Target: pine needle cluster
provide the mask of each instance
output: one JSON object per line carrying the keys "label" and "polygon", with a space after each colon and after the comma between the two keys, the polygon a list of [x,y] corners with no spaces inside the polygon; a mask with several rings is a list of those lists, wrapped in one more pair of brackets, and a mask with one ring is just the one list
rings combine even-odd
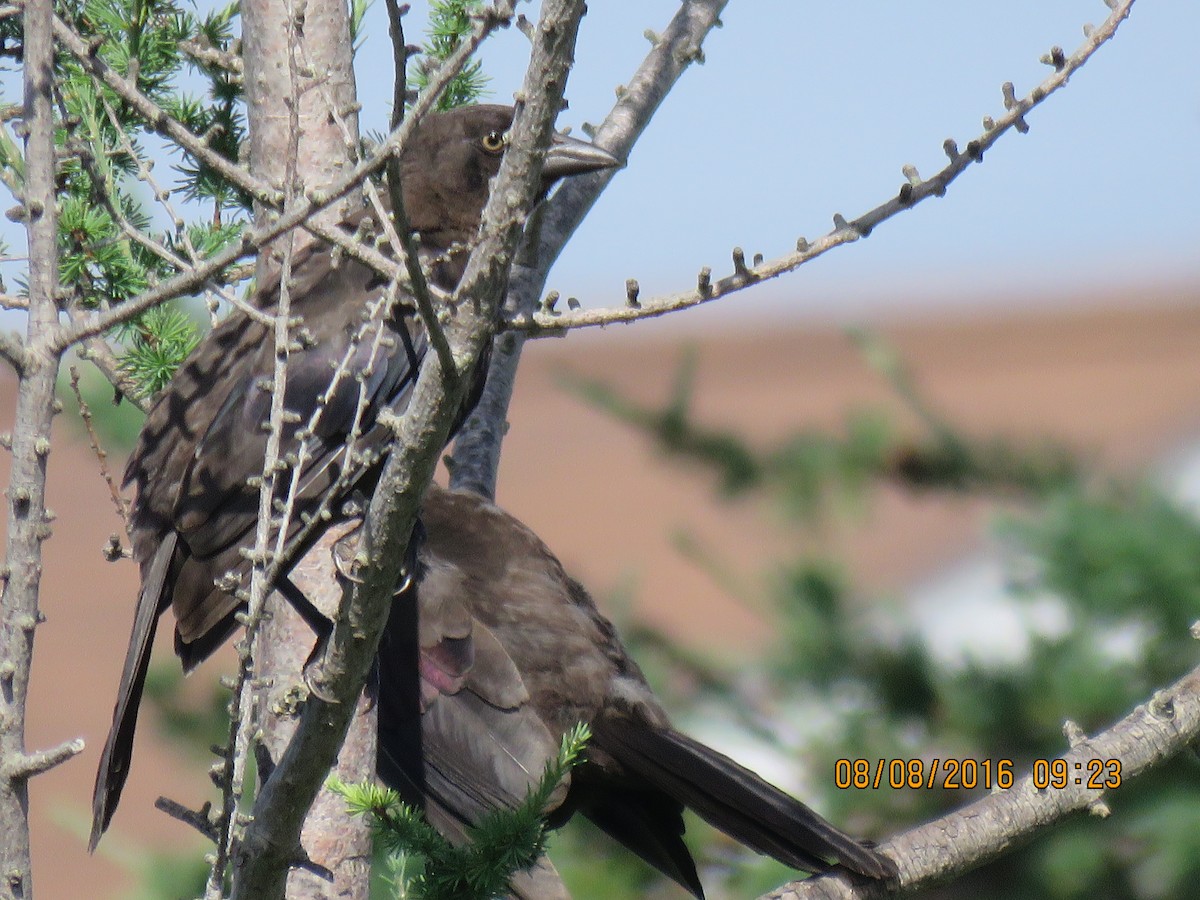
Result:
{"label": "pine needle cluster", "polygon": [[[426,43],[420,56],[411,63],[408,78],[409,83],[419,91],[428,85],[430,72],[453,52],[470,32],[472,25],[472,14],[481,4],[481,0],[434,0],[430,9]],[[446,110],[477,101],[486,93],[486,87],[490,79],[483,73],[481,61],[472,60],[451,81],[439,99],[438,109]]]}
{"label": "pine needle cluster", "polygon": [[[59,272],[63,309],[85,310],[117,306],[178,271],[178,262],[197,263],[236,240],[245,224],[249,198],[220,179],[207,165],[159,139],[154,125],[141,118],[122,98],[95,79],[65,50],[57,59],[54,98],[58,113]],[[175,0],[71,0],[57,5],[57,12],[87,39],[94,39],[99,58],[228,160],[235,160],[246,134],[241,79],[235,69],[200,60],[184,48],[209,48],[226,55],[237,48],[233,27],[236,3],[200,16]],[[112,336],[122,349],[121,364],[147,394],[160,388],[198,340],[200,332],[183,306],[153,310]],[[22,191],[25,161],[10,129],[0,127],[0,178],[15,194]],[[0,55],[23,59],[20,16],[0,21]],[[165,180],[154,177],[155,157],[173,153],[178,159]]]}
{"label": "pine needle cluster", "polygon": [[590,732],[583,723],[564,735],[556,758],[549,761],[541,778],[518,807],[490,813],[469,831],[470,842],[454,846],[427,823],[419,810],[400,801],[398,793],[371,783],[349,785],[335,779],[328,785],[345,798],[351,814],[366,816],[383,850],[388,854],[397,897],[415,900],[488,900],[506,893],[512,875],[533,865],[546,850],[547,832],[545,816],[550,798],[575,765],[579,764]]}
{"label": "pine needle cluster", "polygon": [[[177,272],[180,265],[200,262],[237,241],[248,221],[252,199],[201,160],[159,137],[155,125],[142,119],[122,98],[92,77],[70,53],[62,52],[57,63],[55,100],[59,115],[59,251],[63,309],[86,310],[116,306]],[[247,136],[236,1],[201,15],[180,0],[67,0],[56,9],[85,39],[94,40],[98,56],[117,73],[132,80],[145,95],[226,159],[237,161]],[[146,395],[161,389],[203,333],[193,314],[201,305],[185,302],[148,314],[109,337],[119,345],[121,365]],[[444,0],[433,5],[426,46],[412,67],[414,85],[425,85],[429,69],[450,54],[469,31],[474,0]],[[17,196],[22,192],[24,161],[18,140],[9,127],[0,126],[0,179]],[[440,101],[443,109],[478,100],[487,81],[476,61],[454,80]],[[21,16],[0,19],[0,58],[24,59]],[[369,0],[353,0],[352,34],[358,46]],[[173,157],[169,174],[155,175],[155,161]],[[221,304],[209,296],[205,304],[215,313]],[[232,290],[246,276],[226,277]],[[0,96],[0,120],[12,121],[5,113]]]}

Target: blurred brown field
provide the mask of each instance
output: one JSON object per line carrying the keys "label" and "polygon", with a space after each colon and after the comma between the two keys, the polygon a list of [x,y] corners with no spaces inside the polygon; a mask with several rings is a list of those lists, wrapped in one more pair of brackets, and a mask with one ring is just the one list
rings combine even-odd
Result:
{"label": "blurred brown field", "polygon": [[[583,333],[530,345],[521,373],[502,465],[499,501],[537,531],[602,601],[628,587],[632,614],[689,646],[730,656],[747,652],[772,627],[761,612],[730,596],[676,550],[671,536],[683,528],[749,579],[782,550],[806,539],[838,554],[866,593],[894,593],[969,553],[984,534],[990,507],[980,500],[921,497],[887,485],[874,490],[868,517],[835,521],[816,538],[781,527],[776,512],[756,499],[722,502],[707,471],[663,458],[647,438],[586,405],[559,385],[563,372],[603,379],[639,402],[665,405],[686,343],[697,353],[694,413],[702,424],[738,430],[763,447],[801,427],[840,428],[850,410],[883,407],[907,416],[891,389],[840,330],[796,325],[760,331],[707,328],[683,339],[665,326]],[[196,806],[209,794],[205,762],[167,747],[149,722],[141,729],[132,775],[112,830],[94,858],[85,849],[95,760],[109,722],[138,582],[132,562],[105,563],[101,549],[120,524],[70,399],[66,398],[50,463],[50,505],[57,515],[53,540],[47,542],[42,607],[47,618],[37,633],[27,741],[35,750],[81,735],[89,744],[83,755],[31,783],[35,889],[40,897],[128,897],[136,881],[124,864],[154,850],[205,848],[187,828],[152,809],[160,793]],[[1117,297],[1102,310],[1080,304],[1037,313],[1026,298],[1010,317],[949,318],[884,326],[878,330],[908,361],[927,400],[969,434],[1061,441],[1112,472],[1134,472],[1200,435],[1200,290],[1179,287],[1146,304],[1141,297]],[[0,429],[11,429],[14,391],[9,375],[0,396]],[[221,664],[204,666],[188,683],[201,692],[216,680]],[[170,630],[162,629],[158,658],[170,658]]]}

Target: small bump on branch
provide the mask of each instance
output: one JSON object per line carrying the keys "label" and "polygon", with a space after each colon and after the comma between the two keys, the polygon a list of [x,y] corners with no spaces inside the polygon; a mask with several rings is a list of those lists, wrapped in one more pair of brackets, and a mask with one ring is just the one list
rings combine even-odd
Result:
{"label": "small bump on branch", "polygon": [[[1064,721],[1063,732],[1071,748],[1075,749],[1087,743],[1089,739],[1086,734],[1078,724],[1069,719]],[[1086,805],[1089,814],[1101,818],[1105,818],[1111,815],[1111,810],[1100,795]]]}
{"label": "small bump on branch", "polygon": [[1066,57],[1063,50],[1060,46],[1054,45],[1048,53],[1043,55],[1039,60],[1043,63],[1052,66],[1056,72],[1060,71],[1065,67],[1066,61]]}
{"label": "small bump on branch", "polygon": [[[1005,108],[1008,112],[1013,110],[1020,104],[1016,96],[1014,84],[1009,80],[1002,85],[1002,94]],[[1029,127],[1023,116],[1019,115],[1014,119],[1013,124],[1017,131],[1022,134],[1028,133]]]}
{"label": "small bump on branch", "polygon": [[748,279],[752,278],[753,273],[746,265],[744,252],[741,247],[734,247],[732,253],[732,260],[735,276],[742,279]]}
{"label": "small bump on branch", "polygon": [[630,278],[625,281],[626,298],[626,302],[629,307],[636,309],[640,309],[640,304],[638,300],[640,289],[639,283],[636,279]]}
{"label": "small bump on branch", "polygon": [[215,844],[220,840],[220,830],[217,824],[212,821],[210,817],[212,806],[211,802],[206,801],[199,810],[194,810],[178,802],[161,795],[155,802],[155,808],[165,813],[172,818],[191,826],[207,839]]}

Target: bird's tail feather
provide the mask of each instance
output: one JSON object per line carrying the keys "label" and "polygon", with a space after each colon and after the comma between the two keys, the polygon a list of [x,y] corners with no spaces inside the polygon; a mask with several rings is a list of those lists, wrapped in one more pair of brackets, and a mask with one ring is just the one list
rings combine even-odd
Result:
{"label": "bird's tail feather", "polygon": [[93,851],[110,822],[118,802],[128,774],[139,705],[143,691],[165,586],[176,544],[176,535],[171,531],[160,545],[143,581],[111,726],[102,753],[93,793],[93,819],[88,852]]}
{"label": "bird's tail feather", "polygon": [[890,859],[850,837],[798,801],[726,756],[670,728],[656,728],[621,717],[608,717],[593,724],[593,745],[607,753],[628,769],[695,811],[703,819],[740,842],[797,869],[813,872],[823,871],[835,863],[872,878],[893,878],[896,866]]}
{"label": "bird's tail feather", "polygon": [[[683,805],[663,791],[638,787],[624,789],[606,783],[581,809],[594,824],[700,900],[705,897],[693,858],[684,840]],[[579,770],[579,785],[586,786],[587,766]],[[594,734],[590,746],[598,746]]]}

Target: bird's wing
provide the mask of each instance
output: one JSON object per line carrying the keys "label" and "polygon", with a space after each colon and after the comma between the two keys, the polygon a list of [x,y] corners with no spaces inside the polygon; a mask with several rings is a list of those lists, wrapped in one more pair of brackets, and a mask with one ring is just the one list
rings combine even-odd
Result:
{"label": "bird's wing", "polygon": [[[415,342],[395,329],[415,327],[414,323],[362,322],[372,289],[378,291],[372,271],[349,259],[333,268],[323,256],[311,263],[325,267],[326,275],[309,293],[297,298],[296,310],[315,343],[295,349],[289,354],[284,406],[295,418],[285,429],[282,454],[300,453],[300,508],[314,504],[340,472],[345,453],[344,445],[362,401],[358,450],[378,452],[388,437],[375,421],[385,405],[403,409],[416,374],[414,365],[424,352],[423,335]],[[182,477],[174,513],[175,524],[194,556],[205,557],[239,541],[257,521],[258,492],[247,488],[247,480],[260,474],[269,435],[263,426],[270,412],[271,392],[262,388],[273,369],[274,341],[268,338],[244,350],[255,355],[255,363],[222,404],[194,446],[190,463]],[[319,420],[302,447],[296,431],[307,428],[315,411],[320,410]],[[346,362],[344,374],[334,382],[335,369]]]}
{"label": "bird's wing", "polygon": [[[532,706],[516,665],[495,635],[470,614],[470,593],[487,589],[487,585],[464,577],[458,567],[433,557],[427,548],[422,548],[416,592],[419,628],[413,628],[411,604],[400,598],[394,606],[379,653],[379,776],[410,802],[423,803],[431,820],[453,839],[491,810],[512,807],[522,802],[557,753],[558,743]],[[563,783],[552,799],[552,807],[561,803],[568,787]],[[420,696],[413,691],[414,668],[420,671]],[[418,653],[413,636],[418,632],[420,648]]]}
{"label": "bird's wing", "polygon": [[210,428],[215,415],[229,407],[242,385],[253,380],[253,368],[259,359],[254,351],[266,342],[267,334],[263,326],[236,312],[217,325],[177,371],[168,389],[160,394],[147,416],[125,470],[124,485],[137,487],[131,518],[134,555],[144,571],[165,533],[174,530],[174,513],[180,487],[191,464],[194,445]]}
{"label": "bird's wing", "polygon": [[579,720],[590,722],[593,735],[588,747],[588,762],[573,773],[574,788],[567,802],[652,865],[700,897],[702,893],[695,866],[683,841],[682,809],[685,805],[740,842],[799,869],[820,872],[836,862],[871,877],[886,877],[895,869],[887,858],[848,836],[801,803],[727,757],[676,731],[609,621],[601,615],[587,591],[570,577],[535,534],[501,509],[473,495],[434,489],[427,494],[423,517],[431,550],[453,560],[466,576],[486,584],[488,589],[471,593],[474,619],[492,630],[518,668],[533,705],[553,733],[561,733]]}

